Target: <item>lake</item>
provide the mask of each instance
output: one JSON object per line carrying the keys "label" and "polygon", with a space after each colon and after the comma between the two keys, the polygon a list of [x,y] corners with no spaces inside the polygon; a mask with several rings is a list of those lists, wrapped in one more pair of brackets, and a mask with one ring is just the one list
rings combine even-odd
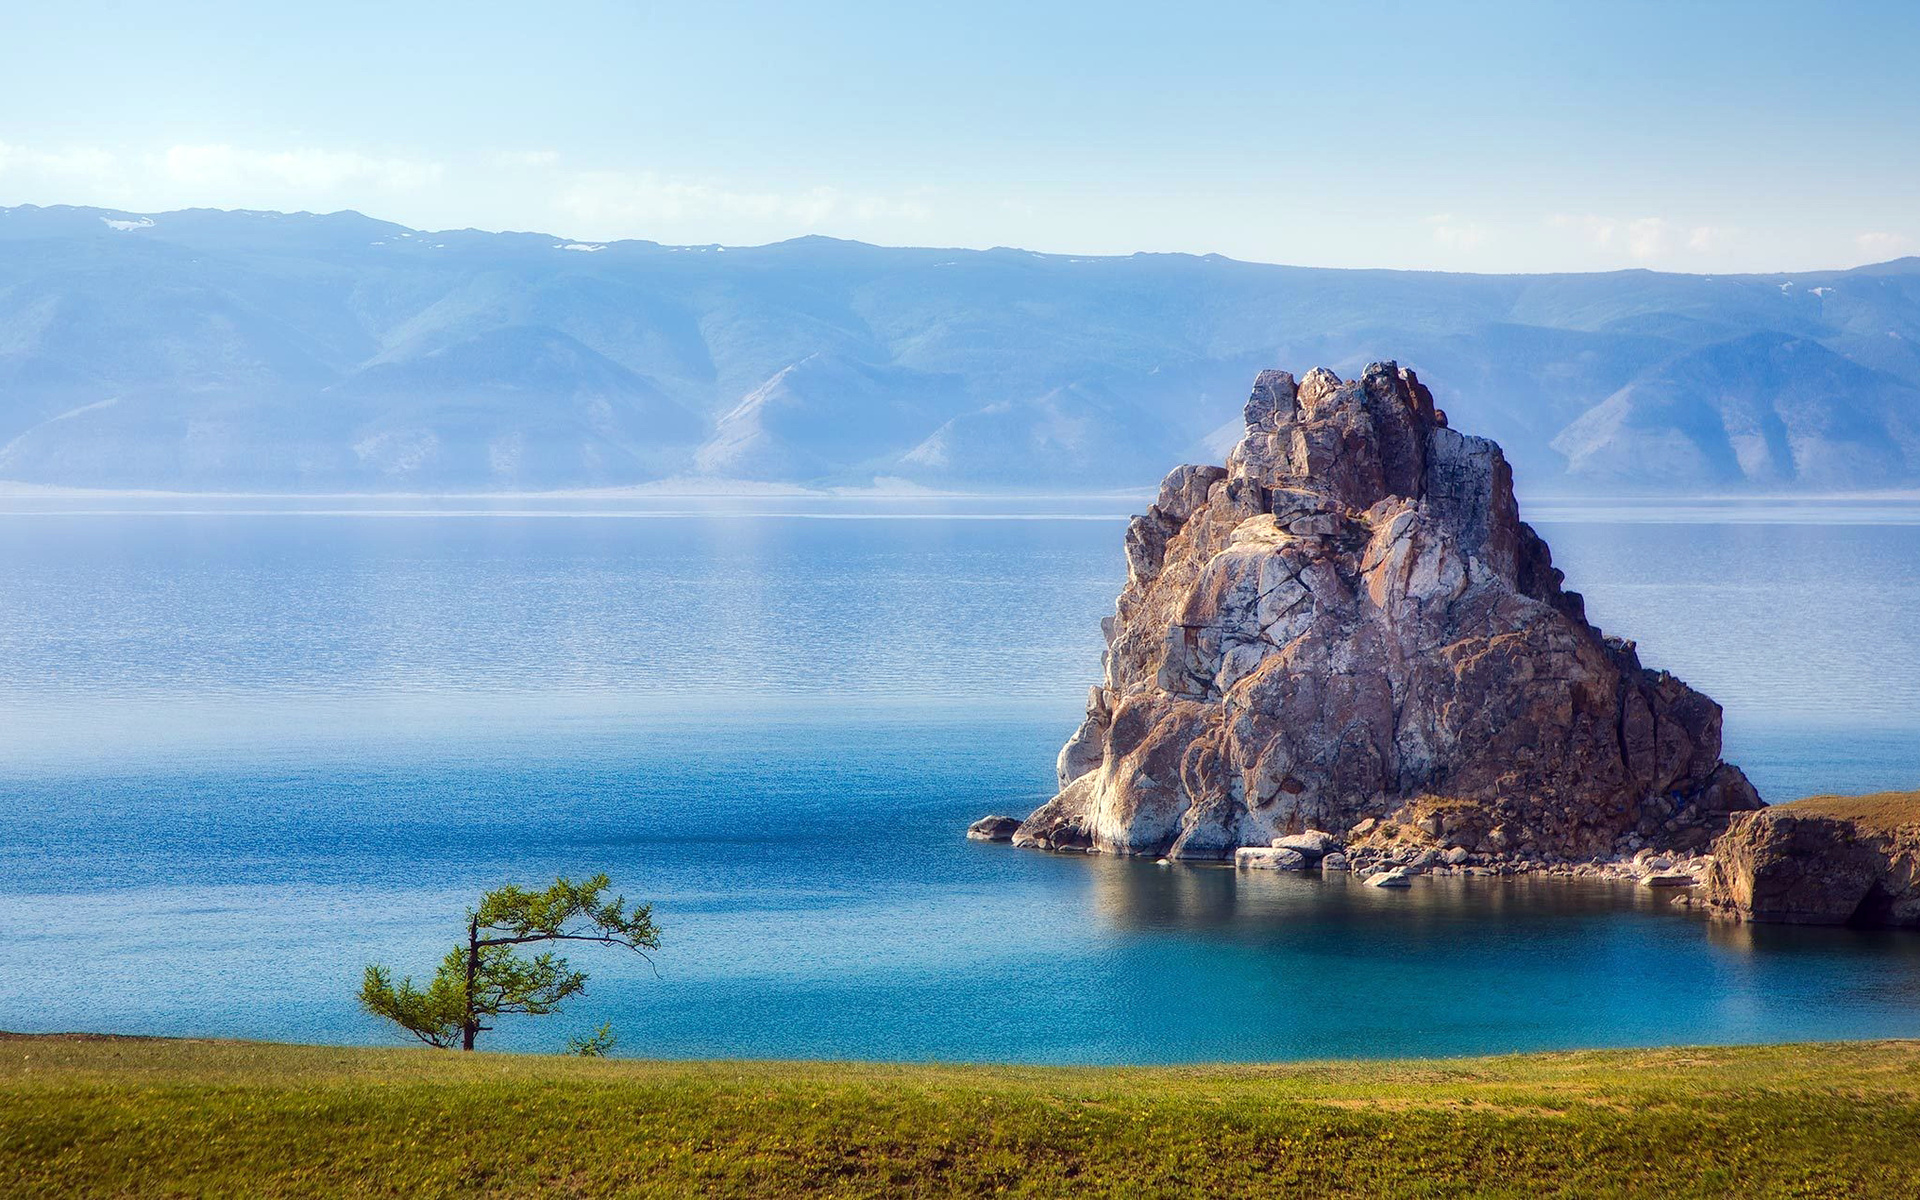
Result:
{"label": "lake", "polygon": [[[1023,814],[1049,795],[1056,753],[1098,672],[1099,626],[1121,581],[1125,500],[1011,502],[203,502],[4,497],[0,510],[0,1027],[379,1043],[400,1040],[353,1003],[364,963],[429,974],[481,888],[607,870],[629,897],[652,900],[666,939],[655,966],[592,946],[571,956],[593,976],[589,992],[556,1018],[508,1020],[485,1046],[541,1051],[611,1020],[627,1054],[1136,1063],[1466,1053],[1562,1047],[1920,1035],[1920,935],[1715,925],[1635,889],[1547,880],[1430,879],[1399,895],[1317,878],[1023,852],[963,840],[965,823],[989,811]],[[1728,751],[1768,797],[1920,786],[1920,510],[1902,504],[1607,506],[1566,502],[1528,508],[1595,620],[1727,706]]]}

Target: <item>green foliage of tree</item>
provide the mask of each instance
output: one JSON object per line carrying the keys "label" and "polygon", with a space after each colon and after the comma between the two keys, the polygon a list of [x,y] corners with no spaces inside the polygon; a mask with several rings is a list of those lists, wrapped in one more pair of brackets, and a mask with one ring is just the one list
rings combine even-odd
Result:
{"label": "green foliage of tree", "polygon": [[[588,977],[551,949],[528,958],[517,948],[534,943],[577,941],[623,947],[645,956],[659,947],[659,931],[652,921],[650,904],[628,910],[623,896],[602,899],[612,881],[600,873],[580,885],[563,876],[544,891],[530,891],[510,884],[484,894],[478,907],[469,911],[466,945],[455,944],[425,987],[416,986],[410,975],[395,985],[386,966],[367,966],[358,1000],[368,1012],[393,1022],[430,1046],[473,1050],[477,1035],[494,1027],[484,1022],[504,1014],[546,1015],[584,990]],[[615,1040],[606,1025],[584,1043],[599,1049],[575,1052],[604,1054]]]}

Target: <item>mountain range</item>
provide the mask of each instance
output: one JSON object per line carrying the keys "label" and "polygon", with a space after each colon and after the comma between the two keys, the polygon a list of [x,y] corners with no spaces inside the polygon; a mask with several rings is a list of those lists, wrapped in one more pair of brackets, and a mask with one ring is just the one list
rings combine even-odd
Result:
{"label": "mountain range", "polygon": [[1173,253],[1087,258],[1025,251],[886,248],[813,236],[756,248],[581,242],[542,234],[415,230],[361,215],[198,210],[140,214],[81,207],[0,207],[0,480],[57,486],[215,491],[485,491],[737,483],[1063,492],[1148,486],[1177,461],[1215,461],[1240,428],[1240,406],[1258,369],[1328,365],[1345,376],[1384,358],[1415,368],[1459,428],[1497,438],[1532,492],[1848,490],[1908,487],[1920,482],[1920,257],[1843,271],[1713,277],[1645,271],[1507,276],[1287,267]]}

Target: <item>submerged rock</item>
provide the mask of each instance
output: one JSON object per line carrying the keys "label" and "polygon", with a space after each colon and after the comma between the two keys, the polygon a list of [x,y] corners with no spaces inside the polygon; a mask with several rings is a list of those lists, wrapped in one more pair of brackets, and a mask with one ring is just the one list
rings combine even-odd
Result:
{"label": "submerged rock", "polygon": [[1446,850],[1532,862],[1603,858],[1634,838],[1677,850],[1700,849],[1725,828],[1727,814],[1760,805],[1743,773],[1721,760],[1721,709],[1672,675],[1642,667],[1632,642],[1606,637],[1586,622],[1580,595],[1563,589],[1545,542],[1519,518],[1509,468],[1497,444],[1452,430],[1415,374],[1385,362],[1346,382],[1329,371],[1260,373],[1245,410],[1246,432],[1223,466],[1179,466],[1165,478],[1156,502],[1126,531],[1127,582],[1109,622],[1103,682],[1091,691],[1084,721],[1058,756],[1059,794],[1021,823],[1015,845],[1217,861],[1310,830],[1350,830],[1346,852],[1433,863]]}
{"label": "submerged rock", "polygon": [[1920,792],[1844,797],[1816,797],[1737,816],[1714,847],[1715,856],[1706,873],[1706,902],[1717,917],[1767,923],[1920,928]]}

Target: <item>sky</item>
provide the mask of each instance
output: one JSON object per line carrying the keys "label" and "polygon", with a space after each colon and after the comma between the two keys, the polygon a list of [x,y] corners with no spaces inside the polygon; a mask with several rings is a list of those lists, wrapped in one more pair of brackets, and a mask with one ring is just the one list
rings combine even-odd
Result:
{"label": "sky", "polygon": [[1920,3],[1164,3],[771,4],[560,0],[546,4],[236,3],[61,5],[0,0],[0,204],[85,204],[143,212],[193,206],[361,212],[418,227],[537,230],[579,239],[754,244],[814,233],[887,244],[1023,248],[1079,254],[1181,251],[1305,265],[1507,272],[1647,268],[1708,273],[1845,267],[1920,251]]}

